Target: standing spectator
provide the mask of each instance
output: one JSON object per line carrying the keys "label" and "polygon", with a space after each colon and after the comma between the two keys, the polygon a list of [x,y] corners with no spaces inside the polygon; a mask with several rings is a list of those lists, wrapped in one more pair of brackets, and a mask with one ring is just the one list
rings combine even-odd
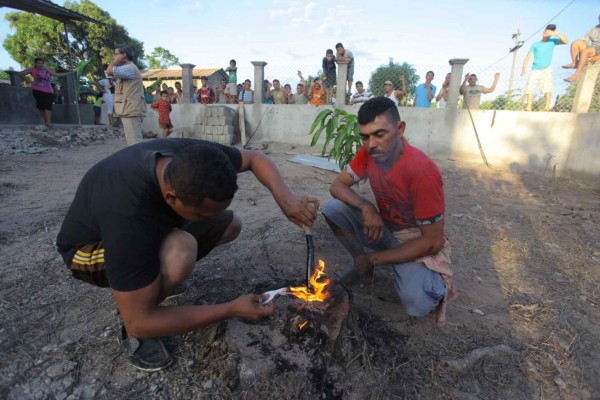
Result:
{"label": "standing spectator", "polygon": [[64,104],[64,94],[63,96],[62,90],[60,86],[57,86],[56,89],[53,85],[53,90],[55,89],[56,96],[55,97],[55,104]]}
{"label": "standing spectator", "polygon": [[104,93],[100,92],[96,95],[96,101],[95,99],[93,107],[94,117],[94,124],[97,125],[104,125],[100,123],[101,113],[101,106],[103,102],[103,94]]}
{"label": "standing spectator", "polygon": [[168,93],[168,88],[169,88],[167,84],[166,83],[162,83],[161,90],[163,91],[167,91]]}
{"label": "standing spectator", "polygon": [[194,85],[192,85],[191,96],[191,102],[192,104],[197,103],[197,87]]}
{"label": "standing spectator", "polygon": [[549,111],[552,98],[553,86],[553,74],[551,65],[554,47],[560,44],[564,44],[568,43],[568,39],[564,36],[556,31],[556,25],[551,24],[546,27],[543,33],[541,40],[532,44],[523,64],[521,76],[525,76],[528,63],[532,57],[533,61],[532,69],[528,78],[525,94],[527,95],[527,111],[532,111],[534,96],[536,92],[536,86],[539,81],[540,91],[545,94],[546,101],[545,110]]}
{"label": "standing spectator", "polygon": [[203,104],[213,104],[215,100],[215,93],[213,89],[209,86],[208,82],[208,78],[205,76],[201,76],[200,79],[201,83],[201,87],[198,91],[198,101]]}
{"label": "standing spectator", "polygon": [[162,85],[158,84],[154,86],[156,87],[155,88],[154,101],[157,101],[161,99],[161,95],[162,89],[161,91],[161,86]]}
{"label": "standing spectator", "polygon": [[[220,87],[215,90],[216,94],[216,102],[219,104],[227,104],[228,102],[227,97],[225,92],[227,85],[227,83],[225,79],[221,79],[220,83]],[[237,92],[237,87],[236,89],[236,94]]]}
{"label": "standing spectator", "polygon": [[352,52],[344,48],[342,43],[336,43],[337,60],[345,61],[349,61],[347,69],[348,94],[351,95],[352,91],[352,87],[354,71],[354,57]]}
{"label": "standing spectator", "polygon": [[301,71],[298,71],[298,76],[300,77],[301,81],[298,85],[297,83],[296,93],[293,94],[292,99],[292,103],[295,104],[308,104],[309,100],[307,94],[306,95],[307,89],[307,87],[306,82],[302,75]]}
{"label": "standing spectator", "polygon": [[437,106],[441,109],[445,109],[446,107],[448,95],[449,86],[451,77],[451,73],[448,73],[441,87],[440,91],[436,97]]}
{"label": "standing spectator", "polygon": [[182,104],[184,96],[181,83],[178,81],[176,82],[175,83],[175,91],[178,97],[179,103]]}
{"label": "standing spectator", "polygon": [[[438,325],[445,322],[445,305],[457,295],[450,266],[450,245],[444,234],[444,220],[445,206],[443,180],[438,167],[425,153],[410,144],[404,137],[406,123],[400,119],[398,108],[391,100],[381,97],[375,97],[361,106],[358,116],[362,146],[355,157],[341,172],[330,186],[330,192],[334,198],[325,205],[322,212],[333,233],[353,258],[354,264],[337,276],[344,284],[354,277],[361,276],[369,282],[373,282],[374,270],[387,266],[392,266],[395,288],[408,315],[415,317],[425,316],[436,309],[438,313]],[[368,178],[376,203],[355,191],[351,187]]]}
{"label": "standing spectator", "polygon": [[271,93],[271,89],[272,85],[268,80],[264,80],[263,85],[263,99],[262,103],[265,104],[273,104],[273,98]]}
{"label": "standing spectator", "polygon": [[284,89],[286,97],[286,104],[293,104],[293,95],[291,89],[291,85],[289,84],[285,84],[284,87]]}
{"label": "standing spectator", "polygon": [[235,59],[231,59],[229,65],[230,66],[225,69],[228,74],[228,83],[226,87],[225,94],[227,98],[229,104],[233,104],[238,95],[237,86],[237,68]]}
{"label": "standing spectator", "polygon": [[[464,98],[463,101],[463,109],[478,110],[480,105],[481,98],[481,94],[487,94],[492,93],[495,89],[497,85],[500,75],[501,74],[497,72],[494,77],[494,81],[491,87],[487,88],[481,85],[477,85],[477,77],[475,74],[471,74],[467,73],[463,82],[460,88],[460,94],[462,94]],[[468,80],[469,85],[466,84]]]}
{"label": "standing spectator", "polygon": [[240,103],[251,104],[253,103],[253,91],[251,88],[251,82],[249,79],[245,79],[243,87],[238,96],[239,101]]}
{"label": "standing spectator", "polygon": [[326,52],[326,56],[323,58],[322,63],[323,75],[325,92],[326,96],[326,103],[330,105],[333,94],[333,88],[336,83],[336,71],[335,58],[332,50],[328,49]]}
{"label": "standing spectator", "polygon": [[[576,69],[575,73],[570,77],[564,80],[571,82],[575,82],[578,78],[579,75],[589,60],[591,59],[594,63],[599,56],[600,58],[600,24],[599,24],[589,30],[585,35],[583,40],[575,40],[571,46],[571,51],[572,63],[562,67],[568,69],[572,68]],[[598,18],[600,22],[600,16]]]}
{"label": "standing spectator", "polygon": [[36,107],[44,123],[48,128],[52,128],[51,119],[51,115],[54,98],[54,91],[51,85],[51,76],[60,77],[65,76],[72,72],[55,72],[45,68],[45,61],[41,58],[36,58],[34,62],[35,67],[31,67],[19,73],[19,78],[24,79],[26,75],[31,74],[33,78],[32,92],[36,102]]}
{"label": "standing spectator", "polygon": [[152,104],[154,101],[153,88],[152,86],[148,86],[145,91],[144,96],[144,97],[146,104]]}
{"label": "standing spectator", "polygon": [[166,138],[172,131],[173,126],[170,119],[170,112],[172,111],[172,107],[169,101],[169,97],[167,92],[163,91],[161,93],[161,99],[151,104],[151,108],[157,111],[159,115],[159,126],[162,130],[162,137]]}
{"label": "standing spectator", "polygon": [[311,83],[309,94],[310,98],[310,104],[315,106],[322,105],[324,100],[324,93],[323,89],[321,85],[321,78],[315,78]]}
{"label": "standing spectator", "polygon": [[394,102],[398,106],[402,96],[403,96],[407,93],[404,74],[399,77],[402,86],[402,90],[393,90],[393,84],[390,80],[385,81],[384,86],[384,97],[388,98]]}
{"label": "standing spectator", "polygon": [[124,45],[114,48],[114,59],[107,69],[108,75],[117,78],[117,82],[114,95],[114,99],[115,103],[114,107],[115,115],[121,119],[123,126],[126,139],[129,145],[140,142],[143,138],[142,131],[142,121],[146,111],[146,104],[144,98],[144,91],[142,79],[140,72],[133,62],[133,49],[129,46]]}
{"label": "standing spectator", "polygon": [[426,74],[426,78],[425,82],[417,86],[415,93],[414,106],[416,107],[429,108],[431,104],[431,100],[434,98],[436,91],[436,86],[431,83],[434,77],[434,72],[429,70]]}
{"label": "standing spectator", "polygon": [[281,88],[280,82],[278,79],[274,79],[273,82],[273,88],[271,91],[271,96],[273,100],[273,104],[286,104],[286,94],[282,87]]}
{"label": "standing spectator", "polygon": [[352,95],[350,102],[350,104],[355,105],[361,105],[365,102],[371,99],[373,96],[372,92],[364,89],[363,84],[361,81],[357,81],[356,86],[357,92]]}

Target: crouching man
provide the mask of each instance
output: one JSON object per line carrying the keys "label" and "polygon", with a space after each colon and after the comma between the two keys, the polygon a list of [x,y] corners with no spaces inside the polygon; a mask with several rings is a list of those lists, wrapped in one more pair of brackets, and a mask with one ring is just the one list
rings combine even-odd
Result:
{"label": "crouching man", "polygon": [[[378,97],[365,102],[359,110],[358,119],[363,145],[356,156],[337,177],[330,187],[330,191],[335,200],[330,201],[322,211],[335,235],[354,258],[354,267],[342,272],[339,276],[343,282],[358,274],[369,281],[373,279],[374,268],[390,265],[394,270],[395,287],[409,316],[426,316],[438,308],[438,324],[444,324],[446,302],[453,299],[456,293],[452,280],[452,272],[449,267],[450,259],[450,246],[444,235],[444,213],[445,207],[442,177],[435,163],[422,152],[403,139],[406,123],[401,121],[397,106],[392,100],[382,97]],[[358,182],[368,178],[376,200],[376,205],[356,193],[351,187]]]}
{"label": "crouching man", "polygon": [[234,240],[241,230],[241,219],[228,209],[237,190],[237,173],[250,170],[269,189],[278,205],[289,220],[301,226],[311,226],[315,219],[318,202],[313,198],[297,195],[287,187],[273,163],[261,152],[244,150],[192,139],[162,139],[130,146],[104,159],[91,168],[82,179],[57,238],[58,249],[75,278],[97,286],[110,287],[123,322],[119,338],[123,350],[135,367],[148,371],[161,370],[174,361],[158,337],[188,332],[231,317],[255,320],[275,313],[273,303],[262,305],[262,295],[248,294],[226,303],[212,305],[160,306],[161,302],[192,273],[196,261],[207,255],[214,247]]}

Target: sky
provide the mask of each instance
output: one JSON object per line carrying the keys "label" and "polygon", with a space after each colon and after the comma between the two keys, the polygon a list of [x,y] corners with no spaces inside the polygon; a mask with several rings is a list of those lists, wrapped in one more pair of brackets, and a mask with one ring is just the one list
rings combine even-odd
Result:
{"label": "sky", "polygon": [[[97,4],[128,30],[129,35],[143,42],[147,54],[155,47],[164,47],[179,58],[180,62],[194,64],[199,68],[226,67],[231,57],[237,60],[239,81],[253,77],[252,61],[267,61],[265,75],[293,85],[298,82],[297,71],[301,69],[305,77],[320,70],[325,51],[340,42],[355,54],[355,79],[367,82],[372,71],[392,58],[396,62],[407,62],[414,65],[422,80],[429,69],[436,73],[434,84],[441,84],[445,73],[450,71],[449,59],[456,58],[469,58],[464,72],[477,72],[481,84],[490,86],[495,72],[502,73],[497,93],[507,89],[513,58],[508,49],[514,46],[512,35],[520,28],[522,41],[530,38],[517,53],[514,88],[523,87],[526,79],[519,76],[523,60],[531,44],[541,39],[542,29],[550,22],[557,24],[557,30],[571,40],[583,38],[584,33],[599,22],[600,4],[599,0],[525,0],[383,1],[348,0],[341,2],[318,0],[236,0],[226,1],[204,0],[96,0]],[[570,61],[569,45],[555,48],[553,63],[556,83],[570,74],[559,67]],[[0,8],[0,40],[4,40],[12,32],[3,16],[12,9]],[[2,48],[0,52],[0,68],[22,69]],[[64,0],[53,0],[63,6]]]}

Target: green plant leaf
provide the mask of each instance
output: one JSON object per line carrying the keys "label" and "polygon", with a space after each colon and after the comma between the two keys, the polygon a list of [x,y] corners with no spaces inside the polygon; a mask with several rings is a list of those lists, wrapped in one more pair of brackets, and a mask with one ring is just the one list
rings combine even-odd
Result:
{"label": "green plant leaf", "polygon": [[323,122],[328,115],[332,113],[332,111],[328,109],[326,109],[319,113],[315,119],[309,130],[309,135],[313,133],[313,132],[320,123],[322,127],[324,123],[325,122]]}

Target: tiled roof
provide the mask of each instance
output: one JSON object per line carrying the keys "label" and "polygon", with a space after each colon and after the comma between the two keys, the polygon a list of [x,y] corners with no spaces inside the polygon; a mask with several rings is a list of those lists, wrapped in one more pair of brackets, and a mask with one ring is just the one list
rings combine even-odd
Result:
{"label": "tiled roof", "polygon": [[[142,79],[147,80],[153,80],[161,78],[164,79],[182,79],[182,69],[150,69],[142,72]],[[212,75],[221,71],[221,75],[226,73],[220,68],[193,68],[193,78],[196,79],[202,76],[208,76]]]}

